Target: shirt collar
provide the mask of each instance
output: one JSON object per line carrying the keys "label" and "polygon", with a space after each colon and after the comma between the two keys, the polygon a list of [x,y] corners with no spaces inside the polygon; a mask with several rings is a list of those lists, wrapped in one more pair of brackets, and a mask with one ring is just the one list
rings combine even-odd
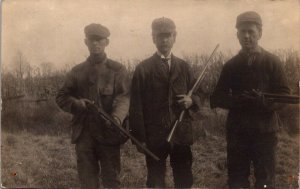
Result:
{"label": "shirt collar", "polygon": [[106,61],[107,60],[107,56],[104,52],[104,54],[98,55],[91,55],[87,58],[89,62],[91,62],[93,64],[100,64]]}
{"label": "shirt collar", "polygon": [[248,56],[252,54],[261,54],[262,52],[262,48],[259,46],[257,46],[257,47],[253,49],[249,52],[244,51],[246,50],[241,49],[239,53],[244,55],[248,55]]}
{"label": "shirt collar", "polygon": [[171,59],[172,52],[171,51],[167,57],[166,57],[159,51],[157,51],[157,55],[161,58]]}

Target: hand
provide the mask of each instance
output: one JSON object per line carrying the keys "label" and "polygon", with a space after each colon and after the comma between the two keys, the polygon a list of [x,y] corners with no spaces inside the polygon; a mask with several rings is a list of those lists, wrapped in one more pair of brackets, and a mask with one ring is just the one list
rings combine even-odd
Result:
{"label": "hand", "polygon": [[267,107],[268,105],[268,103],[267,98],[266,100],[263,94],[260,90],[255,90],[254,88],[251,92],[256,99],[256,100],[259,104],[260,105],[265,106],[263,107]]}
{"label": "hand", "polygon": [[[145,154],[145,152],[142,148],[137,145],[136,144],[136,148],[138,152]],[[146,143],[145,142],[141,142],[142,146],[144,146],[146,149]]]}
{"label": "hand", "polygon": [[268,106],[268,103],[261,91],[256,89],[252,89],[251,91],[245,91],[242,96],[247,97],[250,99],[252,98],[255,102],[256,103],[261,106],[265,107]]}
{"label": "hand", "polygon": [[191,97],[184,94],[180,95],[176,95],[177,98],[181,98],[178,100],[177,99],[177,103],[184,109],[187,109],[191,107],[193,105],[193,101]]}
{"label": "hand", "polygon": [[116,116],[113,115],[112,117],[116,123],[118,123],[120,126],[122,124],[120,119]]}
{"label": "hand", "polygon": [[[114,127],[111,122],[112,121],[106,120],[105,119],[105,124],[107,127],[111,129],[114,128]],[[121,121],[120,120],[117,116],[112,116],[113,120],[118,124],[121,125]]]}
{"label": "hand", "polygon": [[76,113],[80,113],[86,110],[87,108],[87,104],[89,103],[93,104],[93,102],[88,99],[82,98],[84,99],[78,99],[73,102],[72,107],[72,111],[74,111]]}

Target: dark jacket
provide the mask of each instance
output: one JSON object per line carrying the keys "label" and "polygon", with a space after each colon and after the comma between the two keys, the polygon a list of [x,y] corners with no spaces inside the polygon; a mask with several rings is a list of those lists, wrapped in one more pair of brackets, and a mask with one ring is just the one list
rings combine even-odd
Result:
{"label": "dark jacket", "polygon": [[262,133],[267,132],[273,132],[279,130],[278,116],[275,111],[281,106],[273,104],[267,107],[263,107],[253,101],[241,102],[239,96],[245,91],[250,91],[253,89],[258,89],[263,92],[281,94],[289,94],[289,88],[287,84],[287,80],[281,63],[279,58],[261,48],[261,52],[256,52],[254,61],[248,64],[248,57],[242,52],[235,56],[224,65],[217,85],[211,97],[211,108],[219,107],[229,109],[229,112],[226,125],[229,131],[247,131],[248,129]]}
{"label": "dark jacket", "polygon": [[90,57],[86,61],[72,68],[66,77],[64,85],[59,91],[56,100],[57,104],[65,111],[74,114],[72,122],[72,143],[75,143],[81,133],[83,127],[89,127],[93,135],[100,140],[103,138],[103,131],[99,125],[103,124],[98,121],[94,116],[89,113],[76,114],[76,112],[72,111],[72,105],[74,101],[81,98],[85,98],[95,102],[97,106],[102,107],[108,114],[118,117],[122,122],[128,113],[129,105],[129,83],[127,77],[128,77],[126,69],[121,64],[110,59],[106,59],[99,63],[94,63]]}
{"label": "dark jacket", "polygon": [[[149,145],[159,145],[166,141],[166,139],[174,122],[178,117],[182,109],[178,105],[176,101],[176,95],[181,94],[187,94],[188,90],[191,89],[192,85],[195,81],[190,67],[187,63],[173,55],[171,57],[171,66],[169,76],[164,72],[160,57],[155,53],[153,56],[143,61],[136,67],[132,81],[131,94],[131,98],[129,114],[129,119],[130,127],[134,136],[142,142],[145,142]],[[192,127],[189,114],[184,119],[183,124],[179,126],[175,133],[174,142],[180,144],[192,144]],[[199,98],[196,94],[192,96],[195,104],[193,108],[197,108],[197,104],[200,104]]]}

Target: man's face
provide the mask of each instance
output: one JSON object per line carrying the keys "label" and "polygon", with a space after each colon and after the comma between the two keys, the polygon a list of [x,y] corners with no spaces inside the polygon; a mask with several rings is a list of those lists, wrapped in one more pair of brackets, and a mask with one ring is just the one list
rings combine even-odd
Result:
{"label": "man's face", "polygon": [[176,39],[176,33],[161,33],[153,35],[153,41],[160,53],[161,52],[163,54],[168,54],[171,50]]}
{"label": "man's face", "polygon": [[257,25],[253,23],[246,23],[248,22],[241,24],[238,28],[237,36],[241,45],[243,49],[248,50],[254,49],[257,46],[258,42],[258,41],[261,37],[262,33],[261,29],[259,29]]}
{"label": "man's face", "polygon": [[96,36],[91,36],[85,39],[85,43],[87,46],[89,50],[90,54],[100,54],[104,53],[105,48],[108,44],[109,42],[107,38],[103,38]]}

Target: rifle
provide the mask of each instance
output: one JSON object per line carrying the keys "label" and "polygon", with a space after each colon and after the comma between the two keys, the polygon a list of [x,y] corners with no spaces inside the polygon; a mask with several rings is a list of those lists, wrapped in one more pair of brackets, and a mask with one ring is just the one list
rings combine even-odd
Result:
{"label": "rifle", "polygon": [[106,121],[108,121],[115,127],[125,135],[131,139],[137,146],[144,150],[145,154],[146,153],[154,159],[158,161],[161,160],[147,148],[141,144],[138,140],[129,133],[118,123],[113,119],[112,119],[110,115],[105,112],[105,111],[98,107],[94,104],[88,103],[87,106],[88,110],[89,110],[102,119]]}
{"label": "rifle", "polygon": [[[243,93],[250,99],[255,99],[256,97],[256,95],[259,95],[269,102],[273,103],[277,103],[294,104],[299,104],[300,97],[295,95],[291,95],[277,94],[271,93],[259,92],[257,93],[257,91],[253,93],[247,91]],[[257,94],[255,94],[256,92]]]}
{"label": "rifle", "polygon": [[263,96],[268,100],[272,102],[279,103],[295,104],[299,104],[300,97],[295,95],[284,95],[269,93],[262,93]]}
{"label": "rifle", "polygon": [[[210,61],[218,48],[219,48],[219,44],[217,44],[217,45],[213,51],[209,58],[206,62],[206,64],[201,73],[194,84],[192,88],[188,93],[187,96],[191,97],[193,93],[196,89],[198,86],[200,82],[203,78],[205,72],[210,62]],[[180,114],[179,118],[176,120],[172,128],[172,129],[167,138],[167,142],[171,142],[172,138],[173,138],[174,132],[178,125],[182,120],[185,114],[186,110],[183,110]]]}

